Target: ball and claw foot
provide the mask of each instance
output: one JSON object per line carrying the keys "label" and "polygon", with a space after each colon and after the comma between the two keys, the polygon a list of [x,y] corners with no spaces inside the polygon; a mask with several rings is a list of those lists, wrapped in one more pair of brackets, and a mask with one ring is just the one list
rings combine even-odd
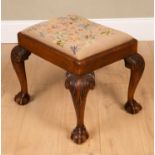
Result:
{"label": "ball and claw foot", "polygon": [[30,100],[30,96],[28,94],[21,92],[19,92],[15,97],[14,99],[16,103],[20,104],[18,105],[23,105],[27,104]]}
{"label": "ball and claw foot", "polygon": [[134,100],[130,101],[126,101],[128,102],[125,104],[125,109],[128,113],[133,114],[135,114],[142,110],[142,106]]}
{"label": "ball and claw foot", "polygon": [[83,126],[81,127],[77,127],[72,131],[71,138],[76,144],[81,144],[87,140],[89,136],[87,130],[86,132],[86,128]]}

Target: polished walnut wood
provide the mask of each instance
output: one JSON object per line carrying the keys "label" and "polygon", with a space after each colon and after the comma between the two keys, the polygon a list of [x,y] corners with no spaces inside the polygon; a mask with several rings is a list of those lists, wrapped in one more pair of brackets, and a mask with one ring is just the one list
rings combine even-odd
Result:
{"label": "polished walnut wood", "polygon": [[142,109],[141,105],[134,100],[134,94],[139,81],[143,73],[145,65],[145,63],[143,57],[139,54],[137,53],[129,57],[125,58],[125,66],[130,69],[131,69],[131,75],[129,84],[128,93],[128,100],[126,104],[125,103],[125,107],[126,111],[132,114],[136,114],[137,113]]}
{"label": "polished walnut wood", "polygon": [[21,87],[21,91],[16,95],[15,100],[17,103],[23,105],[28,103],[30,98],[28,93],[24,62],[28,57],[32,53],[66,70],[67,72],[65,85],[67,89],[69,89],[72,96],[77,118],[77,125],[71,134],[71,138],[75,143],[80,144],[88,139],[88,133],[84,124],[84,113],[86,101],[87,94],[89,90],[94,88],[95,84],[95,77],[93,72],[98,69],[102,67],[123,59],[125,62],[125,66],[131,70],[131,76],[128,91],[128,99],[125,105],[126,111],[132,114],[138,113],[142,108],[140,104],[134,99],[134,94],[138,83],[142,75],[144,68],[144,61],[142,57],[137,52],[137,40],[133,39],[125,43],[112,48],[105,51],[101,51],[100,53],[93,55],[81,60],[78,60],[58,50],[43,43],[20,32],[18,35],[18,43],[19,45],[15,47],[12,51],[11,57],[12,63],[19,79]]}
{"label": "polished walnut wood", "polygon": [[16,102],[21,105],[24,105],[28,103],[30,99],[30,97],[28,93],[27,82],[25,70],[25,66],[24,61],[28,58],[31,53],[23,48],[24,47],[18,46],[17,46],[13,48],[11,54],[11,60],[15,71],[19,80],[21,87],[21,91],[16,95],[14,99],[15,101]]}
{"label": "polished walnut wood", "polygon": [[65,85],[68,90],[69,88],[72,97],[76,113],[77,119],[77,125],[75,129],[73,131],[71,135],[71,138],[75,143],[80,144],[84,142],[88,137],[89,136],[87,131],[86,130],[84,123],[84,113],[86,101],[86,99],[88,92],[90,89],[94,89],[95,85],[95,77],[94,73],[91,73],[83,75],[76,75],[69,73],[66,74],[66,78]]}
{"label": "polished walnut wood", "polygon": [[71,73],[78,75],[86,74],[92,72],[97,69],[115,62],[131,55],[137,52],[137,40],[133,39],[125,43],[118,46],[105,51],[101,51],[100,53],[93,55],[81,60],[78,60],[73,57],[62,52],[39,41],[35,39],[25,35],[26,34],[19,33],[18,36],[18,41],[21,46],[44,59],[66,70]]}

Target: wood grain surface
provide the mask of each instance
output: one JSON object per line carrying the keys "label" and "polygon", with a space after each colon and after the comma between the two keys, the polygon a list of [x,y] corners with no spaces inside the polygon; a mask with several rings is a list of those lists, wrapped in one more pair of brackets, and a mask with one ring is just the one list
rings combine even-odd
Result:
{"label": "wood grain surface", "polygon": [[145,58],[145,70],[141,80],[136,91],[135,98],[140,102],[143,107],[142,111],[136,115],[130,115],[122,109],[127,99],[127,90],[130,72],[127,68],[125,68],[123,60],[102,68],[95,72],[96,78],[96,86],[94,90],[89,92],[85,111],[85,123],[90,136],[88,140],[83,145],[75,145],[70,139],[70,133],[76,122],[74,109],[69,92],[64,88],[65,75],[65,71],[56,66],[51,64],[32,54],[28,61],[26,63],[26,69],[28,81],[29,92],[32,97],[31,101],[28,105],[20,106],[15,103],[13,99],[14,94],[20,89],[19,84],[10,61],[10,53],[15,44],[2,44],[2,155],[74,155],[153,155],[153,42],[139,42],[138,47],[138,52]]}

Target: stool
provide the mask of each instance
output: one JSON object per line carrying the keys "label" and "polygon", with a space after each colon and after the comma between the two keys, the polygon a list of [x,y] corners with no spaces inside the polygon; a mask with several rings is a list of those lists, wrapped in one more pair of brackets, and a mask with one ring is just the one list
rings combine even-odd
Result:
{"label": "stool", "polygon": [[94,71],[102,67],[110,64],[122,59],[125,61],[125,66],[131,70],[131,75],[128,90],[128,97],[127,101],[125,105],[125,109],[128,113],[135,114],[139,112],[142,108],[141,105],[134,100],[134,96],[135,90],[144,70],[145,63],[143,57],[137,53],[137,40],[125,33],[90,21],[84,18],[77,15],[67,15],[69,16],[55,18],[51,20],[37,24],[26,29],[18,33],[18,45],[12,49],[11,56],[12,63],[19,80],[21,86],[21,90],[15,97],[15,102],[21,105],[25,105],[30,101],[30,97],[28,92],[24,61],[28,58],[31,53],[33,53],[38,56],[62,68],[67,71],[66,76],[65,87],[70,91],[74,105],[76,113],[77,120],[77,124],[75,128],[71,134],[71,138],[75,143],[80,144],[84,142],[89,137],[88,133],[84,124],[84,113],[87,94],[90,89],[94,89],[95,85],[95,76]]}

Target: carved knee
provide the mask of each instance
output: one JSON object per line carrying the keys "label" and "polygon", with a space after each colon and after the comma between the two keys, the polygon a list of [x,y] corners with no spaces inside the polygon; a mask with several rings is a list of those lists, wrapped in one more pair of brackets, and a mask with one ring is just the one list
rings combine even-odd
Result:
{"label": "carved knee", "polygon": [[25,59],[29,59],[28,58],[31,53],[22,47],[18,45],[19,46],[14,47],[12,50],[11,54],[11,58],[12,62],[20,63],[21,62],[27,60]]}
{"label": "carved knee", "polygon": [[145,62],[143,58],[140,54],[136,53],[137,54],[132,55],[129,57],[125,58],[125,66],[130,69],[132,70],[136,70],[143,71],[145,66]]}
{"label": "carved knee", "polygon": [[72,131],[71,138],[75,143],[80,144],[87,140],[89,136],[85,126],[84,123],[84,112],[86,100],[87,94],[89,90],[89,89],[93,89],[95,85],[95,77],[94,73],[91,73],[83,75],[76,75],[69,73],[67,73],[66,78],[67,76],[65,83],[66,88],[69,89],[72,96],[73,101],[76,113],[77,119],[77,123],[76,128]]}
{"label": "carved knee", "polygon": [[27,81],[26,77],[24,61],[28,58],[31,53],[22,47],[21,46],[17,46],[13,48],[11,54],[11,60],[15,71],[19,80],[21,87],[21,91],[16,95],[14,99],[16,103],[21,104],[19,105],[24,105],[28,103],[30,99],[30,97],[28,93],[27,86]]}

